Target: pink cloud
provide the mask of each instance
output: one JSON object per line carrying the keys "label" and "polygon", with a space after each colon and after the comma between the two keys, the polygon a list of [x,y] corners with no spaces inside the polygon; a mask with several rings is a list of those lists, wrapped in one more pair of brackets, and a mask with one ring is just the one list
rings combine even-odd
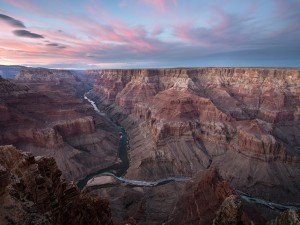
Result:
{"label": "pink cloud", "polygon": [[201,32],[199,32],[200,29],[195,28],[195,26],[193,23],[189,22],[174,27],[174,35],[181,40],[187,44],[192,45],[200,45],[204,47],[210,47],[210,43],[201,37]]}
{"label": "pink cloud", "polygon": [[98,41],[98,43],[105,42],[115,42],[115,44],[119,44],[126,45],[130,46],[133,50],[140,52],[151,51],[155,51],[156,49],[152,43],[154,40],[147,39],[147,33],[145,29],[141,26],[131,27],[119,21],[113,21],[106,25],[100,24],[92,20],[83,20],[76,18],[66,18],[64,21],[71,24],[78,29],[83,31],[84,33],[91,34],[91,36],[94,41]]}
{"label": "pink cloud", "polygon": [[152,36],[155,37],[161,34],[162,32],[163,34],[164,29],[160,26],[155,26],[151,33]]}
{"label": "pink cloud", "polygon": [[169,5],[172,5],[170,4],[177,6],[177,0],[142,0],[144,3],[145,4],[150,6],[159,11],[166,11]]}

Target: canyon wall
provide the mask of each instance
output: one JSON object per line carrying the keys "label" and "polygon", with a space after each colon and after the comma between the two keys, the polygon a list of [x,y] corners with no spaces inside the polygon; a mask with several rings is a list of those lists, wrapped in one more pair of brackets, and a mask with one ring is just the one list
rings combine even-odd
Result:
{"label": "canyon wall", "polygon": [[[110,70],[88,71],[87,75],[95,78],[93,91],[90,95],[98,104],[100,108],[108,113],[126,128],[130,138],[130,156],[131,164],[126,176],[130,178],[143,179],[155,179],[177,175],[189,176],[212,165],[218,169],[222,177],[227,180],[235,187],[241,190],[267,198],[288,201],[300,201],[300,182],[299,178],[300,166],[299,142],[300,138],[299,116],[300,94],[299,84],[300,76],[298,69],[228,68],[196,68],[194,69],[155,69],[133,70]],[[268,192],[256,192],[265,188]]]}
{"label": "canyon wall", "polygon": [[118,167],[120,162],[117,155],[118,147],[118,130],[105,118],[95,113],[91,105],[83,99],[82,93],[86,92],[87,85],[83,82],[70,71],[39,69],[28,69],[20,71],[15,80],[7,80],[0,77],[0,145],[12,144],[37,156],[41,155],[54,157],[65,178],[69,180],[76,180],[84,177],[90,173],[108,167]]}

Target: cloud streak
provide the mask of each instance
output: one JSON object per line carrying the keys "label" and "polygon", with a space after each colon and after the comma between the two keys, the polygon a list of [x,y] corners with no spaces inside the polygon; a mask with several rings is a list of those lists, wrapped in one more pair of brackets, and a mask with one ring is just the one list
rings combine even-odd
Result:
{"label": "cloud streak", "polygon": [[13,18],[9,16],[2,14],[0,14],[0,21],[3,21],[13,27],[24,28],[25,28],[25,26],[23,22],[19,20]]}
{"label": "cloud streak", "polygon": [[33,33],[29,31],[25,30],[15,30],[14,29],[13,34],[19,37],[32,38],[36,39],[43,38],[45,37],[39,34]]}
{"label": "cloud streak", "polygon": [[64,45],[63,45],[56,43],[49,43],[47,44],[46,45],[46,46],[60,48],[58,49],[63,49],[67,47]]}

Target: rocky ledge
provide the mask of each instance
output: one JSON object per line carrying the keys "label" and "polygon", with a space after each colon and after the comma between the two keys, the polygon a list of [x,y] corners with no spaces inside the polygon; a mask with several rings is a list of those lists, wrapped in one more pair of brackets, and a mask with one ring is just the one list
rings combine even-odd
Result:
{"label": "rocky ledge", "polygon": [[58,168],[53,158],[43,157],[36,157],[27,153],[23,153],[12,146],[0,146],[0,176],[1,180],[0,191],[0,224],[83,224],[112,224],[111,215],[108,201],[99,197],[93,197],[86,193],[80,192],[74,184],[67,183],[61,179],[61,172]]}

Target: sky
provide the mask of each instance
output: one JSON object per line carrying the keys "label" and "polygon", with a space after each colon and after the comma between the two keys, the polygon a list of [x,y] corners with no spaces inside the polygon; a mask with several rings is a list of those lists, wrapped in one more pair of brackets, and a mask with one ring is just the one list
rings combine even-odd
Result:
{"label": "sky", "polygon": [[37,66],[53,68],[85,69],[118,68],[192,67],[217,66],[231,66],[300,67],[300,0],[149,0],[51,0],[0,0],[0,65],[14,65]]}

